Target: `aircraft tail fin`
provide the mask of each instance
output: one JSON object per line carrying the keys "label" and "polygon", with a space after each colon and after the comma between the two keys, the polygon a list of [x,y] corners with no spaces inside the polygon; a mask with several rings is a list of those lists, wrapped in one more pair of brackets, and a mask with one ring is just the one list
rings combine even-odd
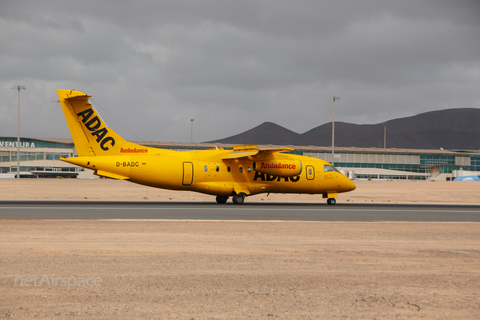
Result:
{"label": "aircraft tail fin", "polygon": [[113,155],[127,153],[147,153],[150,148],[126,141],[110,128],[108,128],[89,101],[90,95],[78,91],[57,89],[57,93],[70,131],[79,156],[94,156]]}

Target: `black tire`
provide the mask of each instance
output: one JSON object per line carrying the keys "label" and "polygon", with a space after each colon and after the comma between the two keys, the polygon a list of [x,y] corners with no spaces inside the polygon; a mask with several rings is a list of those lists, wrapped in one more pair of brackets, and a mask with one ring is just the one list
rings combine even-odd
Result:
{"label": "black tire", "polygon": [[224,196],[218,195],[220,196],[216,196],[216,202],[219,204],[225,204],[228,200],[229,197],[228,196]]}
{"label": "black tire", "polygon": [[243,204],[244,200],[244,195],[242,194],[236,194],[232,196],[232,200],[234,204]]}
{"label": "black tire", "polygon": [[336,203],[336,199],[334,198],[330,198],[327,200],[327,204],[330,205],[335,205]]}

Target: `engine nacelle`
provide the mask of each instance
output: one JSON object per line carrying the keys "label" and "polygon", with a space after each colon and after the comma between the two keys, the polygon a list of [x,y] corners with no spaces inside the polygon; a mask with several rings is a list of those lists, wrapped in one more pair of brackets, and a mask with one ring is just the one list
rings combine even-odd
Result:
{"label": "engine nacelle", "polygon": [[258,172],[276,176],[283,177],[287,177],[298,176],[302,171],[302,162],[298,160],[281,160],[272,159],[268,160],[264,160],[256,161],[253,164],[253,169]]}

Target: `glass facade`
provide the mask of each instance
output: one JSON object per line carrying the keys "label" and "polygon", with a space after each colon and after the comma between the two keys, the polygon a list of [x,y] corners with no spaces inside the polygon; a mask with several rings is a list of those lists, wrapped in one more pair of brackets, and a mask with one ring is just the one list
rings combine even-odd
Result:
{"label": "glass facade", "polygon": [[0,151],[0,162],[10,162],[10,152],[6,151]]}
{"label": "glass facade", "polygon": [[292,151],[283,152],[281,153],[290,154],[299,155],[303,155],[303,152],[298,150],[296,150]]}
{"label": "glass facade", "polygon": [[68,157],[73,154],[63,153],[46,153],[46,160],[60,160],[58,159]]}
{"label": "glass facade", "polygon": [[[25,152],[21,151],[20,154],[20,161],[27,161],[40,160],[44,160],[45,158],[45,153],[43,152]],[[11,154],[11,161],[17,161],[17,153],[16,151],[12,151]],[[10,160],[5,160],[8,161]]]}
{"label": "glass facade", "polygon": [[403,171],[415,173],[430,173],[430,168],[422,165],[408,164],[392,164],[370,163],[355,163],[339,162],[335,162],[336,167],[359,168],[372,168]]}
{"label": "glass facade", "polygon": [[[37,148],[52,148],[69,149],[73,149],[73,143],[64,143],[51,141],[47,141],[29,138],[20,138],[20,147]],[[17,137],[0,137],[0,147],[17,147]]]}
{"label": "glass facade", "polygon": [[449,165],[440,167],[440,173],[451,173],[455,170],[457,170],[460,168],[457,166],[447,166]]}
{"label": "glass facade", "polygon": [[[20,151],[20,161],[24,161],[45,160],[58,160],[63,157],[68,157],[73,156],[73,153],[61,153],[39,152],[24,152]],[[13,162],[17,161],[17,151],[11,151],[11,160],[10,157],[10,152],[6,152],[2,151],[4,152],[0,152],[0,162],[8,162],[12,161]]]}
{"label": "glass facade", "polygon": [[358,179],[363,179],[372,180],[376,179],[385,180],[426,180],[427,176],[403,175],[388,175],[368,174],[357,174],[356,177]]}
{"label": "glass facade", "polygon": [[[20,147],[22,151],[18,154],[17,149],[17,138],[11,137],[0,137],[0,173],[17,173],[17,158],[20,162],[20,171],[22,175],[28,177],[33,176],[31,172],[39,171],[42,172],[46,171],[59,172],[77,172],[79,167],[67,166],[57,160],[63,157],[69,157],[73,156],[73,143],[66,143],[51,141],[46,141],[37,139],[21,138],[20,143]],[[36,163],[33,161],[43,161]],[[66,150],[59,150],[61,149],[68,149]]]}
{"label": "glass facade", "polygon": [[420,157],[420,164],[427,165],[446,164],[450,164],[455,165],[455,156],[453,155],[437,155],[421,154]]}
{"label": "glass facade", "polygon": [[480,156],[474,156],[470,157],[470,166],[466,168],[465,169],[469,171],[480,171]]}

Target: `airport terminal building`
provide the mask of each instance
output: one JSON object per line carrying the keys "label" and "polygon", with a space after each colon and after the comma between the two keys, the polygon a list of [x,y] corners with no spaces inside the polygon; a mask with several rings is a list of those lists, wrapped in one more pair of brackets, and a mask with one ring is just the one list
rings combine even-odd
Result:
{"label": "airport terminal building", "polygon": [[[59,160],[62,157],[74,156],[75,152],[72,139],[50,139],[28,138],[20,138],[20,174],[21,178],[48,177],[69,177],[74,178],[78,177],[81,169],[77,167]],[[14,178],[17,173],[17,137],[0,137],[0,178]]]}
{"label": "airport terminal building", "polygon": [[[460,176],[462,171],[480,172],[480,155],[462,153],[443,150],[420,150],[416,149],[335,147],[334,165],[350,177],[355,179],[390,180],[429,180],[442,181],[449,180],[456,176]],[[72,139],[20,138],[20,174],[22,178],[45,178],[49,177],[78,178],[94,178],[93,172],[58,160],[62,157],[68,157],[77,156]],[[14,178],[17,172],[17,137],[0,137],[0,178]],[[139,142],[135,142],[146,146],[180,151],[197,150],[219,147],[231,149],[233,144],[191,143]],[[331,147],[301,146],[280,146],[295,149],[292,153],[322,159],[332,163]],[[258,147],[272,147],[272,145]]]}

